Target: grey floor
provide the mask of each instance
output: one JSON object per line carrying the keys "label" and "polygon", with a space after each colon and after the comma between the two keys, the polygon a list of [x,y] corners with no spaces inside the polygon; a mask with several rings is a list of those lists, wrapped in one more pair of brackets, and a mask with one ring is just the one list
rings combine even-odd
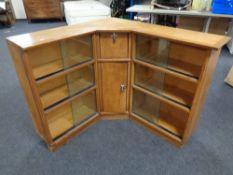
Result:
{"label": "grey floor", "polygon": [[18,21],[15,26],[9,29],[1,27],[0,30],[0,175],[63,175],[67,174],[92,175],[153,175],[157,174],[176,175],[233,175],[233,88],[223,83],[225,77],[230,68],[233,64],[233,57],[228,52],[226,48],[222,51],[221,55],[208,96],[197,130],[192,137],[189,143],[182,149],[178,149],[155,136],[131,122],[127,121],[101,121],[79,137],[74,139],[55,153],[49,152],[45,145],[35,133],[33,127],[27,107],[5,42],[5,37],[12,35],[65,25],[65,23],[57,22],[37,23],[29,24],[25,21]]}

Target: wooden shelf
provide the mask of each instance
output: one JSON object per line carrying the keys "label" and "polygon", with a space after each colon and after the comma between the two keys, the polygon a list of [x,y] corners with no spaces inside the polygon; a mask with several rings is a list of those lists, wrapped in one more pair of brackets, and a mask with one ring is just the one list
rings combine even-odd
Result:
{"label": "wooden shelf", "polygon": [[73,121],[73,116],[70,104],[65,104],[67,105],[64,105],[58,109],[46,115],[50,132],[53,139],[59,136],[74,126]]}
{"label": "wooden shelf", "polygon": [[134,113],[148,121],[172,133],[177,136],[182,137],[188,118],[189,112],[183,110],[165,102],[150,96],[149,95],[137,90],[134,90],[133,93],[133,113]]}
{"label": "wooden shelf", "polygon": [[164,120],[160,120],[162,119],[158,120],[158,125],[163,128],[167,130],[172,133],[173,133],[178,136],[181,137],[181,136],[183,132],[181,131],[173,125],[170,123]]}
{"label": "wooden shelf", "polygon": [[79,79],[75,81],[71,82],[69,82],[69,86],[68,84],[70,91],[71,95],[78,93],[92,86],[94,86],[93,82],[91,82],[83,78],[84,79]]}
{"label": "wooden shelf", "polygon": [[198,83],[191,78],[183,75],[181,76],[175,76],[178,74],[173,72],[172,73],[165,71],[162,68],[153,66],[149,66],[147,65],[149,64],[136,61],[134,65],[135,72],[134,75],[134,82],[133,82],[136,86],[156,94],[180,104],[189,108],[191,108],[194,97],[194,95],[196,91]]}
{"label": "wooden shelf", "polygon": [[[79,79],[71,83],[66,85],[66,84],[57,88],[53,89],[50,91],[41,95],[41,99],[44,109],[47,108],[52,105],[67,98],[84,90],[87,89],[93,85],[93,86],[95,85],[91,83],[84,79]],[[72,87],[72,89],[75,89],[75,91],[71,90],[71,87],[71,86],[75,86],[76,87]]]}
{"label": "wooden shelf", "polygon": [[70,119],[72,115],[73,114],[67,114],[65,115],[61,118],[60,118],[53,122],[49,123],[50,133],[51,131],[52,138],[56,138],[57,137],[69,129],[73,127],[73,123]]}
{"label": "wooden shelf", "polygon": [[[190,68],[186,70],[180,68],[180,67],[172,65],[174,66],[171,66],[167,65],[167,67],[166,68],[176,72],[181,73],[185,75],[190,76],[197,79],[199,78],[195,75],[200,74],[202,67],[192,64],[188,64],[184,62],[177,60],[172,60],[172,62],[176,65],[180,65],[180,66],[185,64],[187,68],[188,67]],[[195,72],[195,74],[191,73],[194,72]],[[192,71],[187,71],[190,70]]]}
{"label": "wooden shelf", "polygon": [[90,38],[84,38],[82,39],[78,38],[80,39],[75,38],[71,39],[73,40],[84,45],[88,47],[92,47],[92,43],[89,41],[87,40]]}
{"label": "wooden shelf", "polygon": [[53,111],[55,111],[62,106],[69,103],[70,102],[77,99],[78,98],[83,96],[91,92],[92,91],[96,90],[96,86],[92,86],[94,87],[91,87],[82,92],[70,97],[71,98],[64,99],[66,100],[63,100],[59,103],[54,106],[51,107],[46,109],[45,109],[44,113],[45,111],[45,114],[47,114]]}
{"label": "wooden shelf", "polygon": [[184,111],[189,113],[190,112],[190,108],[181,104],[180,104],[176,102],[163,97],[164,96],[158,95],[150,91],[146,90],[145,89],[135,85],[131,86],[134,87],[132,88],[148,95],[149,96],[150,96],[164,102],[165,103],[169,104]]}
{"label": "wooden shelf", "polygon": [[153,38],[149,36],[141,35],[136,35],[136,59],[150,64],[168,69],[175,72],[179,73],[198,79],[200,75],[202,70],[202,66],[204,63],[206,59],[206,53],[204,49],[199,48],[180,44],[167,40],[155,37]]}
{"label": "wooden shelf", "polygon": [[64,86],[61,86],[50,91],[41,95],[41,99],[43,107],[46,108],[66,98],[69,96],[69,91],[67,85],[62,85]]}
{"label": "wooden shelf", "polygon": [[[167,84],[161,84],[161,89],[155,89],[155,85],[150,82],[153,82],[153,79],[149,79],[149,80],[142,82],[135,82],[135,85],[139,87],[152,92],[153,93],[155,93],[171,100],[185,106],[190,107],[192,103],[193,95],[195,93],[191,93],[185,90],[182,90],[174,86]],[[173,91],[170,91],[171,90]],[[177,93],[174,93],[175,92]]]}
{"label": "wooden shelf", "polygon": [[[178,67],[171,66],[164,64],[153,61],[153,59],[148,59],[148,57],[145,58],[137,58],[138,60],[151,64],[155,66],[159,66],[165,69],[167,69],[173,71],[177,73],[180,73],[186,76],[189,76],[196,79],[198,78],[193,74],[191,74],[193,73],[182,69],[177,66]],[[196,71],[200,70],[201,69],[196,67],[198,66],[192,65],[188,65],[192,68],[190,69],[196,69]],[[184,62],[176,60],[176,64],[179,65],[185,64],[184,63]]]}
{"label": "wooden shelf", "polygon": [[[154,124],[158,122],[158,117],[160,117],[153,114],[150,112],[148,112],[148,107],[146,105],[142,105],[144,106],[141,106],[134,110],[136,111],[133,111],[134,113],[142,117],[148,121],[151,122],[155,123]],[[151,110],[150,108],[149,110]]]}
{"label": "wooden shelf", "polygon": [[81,55],[75,54],[77,55],[66,57],[68,58],[64,58],[64,63],[66,67],[73,67],[78,65],[89,61],[93,59],[94,58],[88,57],[84,57]]}
{"label": "wooden shelf", "polygon": [[57,118],[50,121],[48,121],[49,125],[49,127],[52,138],[56,138],[57,137],[68,130],[74,126],[73,120],[73,116],[76,124],[79,124],[87,119],[96,113],[97,112],[93,110],[84,105],[80,108],[79,109],[79,113],[75,114],[78,115],[84,116],[81,118],[78,119],[78,121],[75,115],[74,117],[71,111]]}
{"label": "wooden shelf", "polygon": [[92,109],[85,105],[83,105],[79,107],[77,111],[77,113],[75,113],[74,119],[76,124],[79,124],[87,119],[96,113],[96,111]]}
{"label": "wooden shelf", "polygon": [[[64,66],[62,60],[58,60],[50,62],[49,63],[38,66],[34,68],[33,69],[33,74],[36,80],[42,77],[50,74],[55,73],[64,69]],[[69,58],[69,65],[70,63],[71,67],[75,66],[79,66],[78,65],[89,61],[93,58],[88,57],[84,58],[77,55],[78,56],[76,56]],[[78,59],[78,63],[77,61]]]}
{"label": "wooden shelf", "polygon": [[37,79],[50,74],[53,73],[54,73],[63,69],[63,64],[61,60],[55,60],[57,61],[53,61],[49,63],[41,65],[37,67],[34,67],[33,70],[33,74],[35,78],[36,79]]}
{"label": "wooden shelf", "polygon": [[[177,95],[166,92],[162,92],[161,95],[165,97],[181,104],[188,107],[191,107],[190,102],[191,101],[193,100],[190,100],[190,95],[187,93],[183,91],[182,93],[183,93],[182,97],[181,97]],[[172,88],[172,87],[173,86],[169,87]]]}
{"label": "wooden shelf", "polygon": [[146,106],[141,106],[140,108],[133,112],[137,115],[150,122],[151,122],[156,125],[162,128],[163,128],[171,133],[172,133],[177,136],[181,137],[183,133],[184,132],[172,123],[159,117],[160,116],[156,116],[149,112],[148,111]]}
{"label": "wooden shelf", "polygon": [[94,60],[92,60],[82,63],[79,64],[72,67],[68,69],[62,70],[62,71],[47,77],[45,77],[42,79],[37,80],[36,83],[39,85],[52,80],[64,75],[66,75],[79,70],[85,67],[94,63]]}
{"label": "wooden shelf", "polygon": [[185,131],[187,123],[188,123],[189,115],[186,113],[182,111],[178,111],[173,109],[173,110],[170,111],[165,108],[166,107],[161,107],[160,113],[160,117],[158,121],[158,125],[163,128],[173,133],[174,133],[179,136],[182,137]]}
{"label": "wooden shelf", "polygon": [[85,93],[77,98],[73,98],[68,101],[67,102],[60,105],[56,105],[56,107],[48,112],[46,112],[46,116],[48,123],[50,132],[53,139],[59,136],[74,126],[81,124],[83,122],[88,119],[92,116],[97,113],[96,108],[95,93],[90,91],[86,93]]}
{"label": "wooden shelf", "polygon": [[90,35],[84,35],[86,36],[82,36],[71,38],[61,41],[61,46],[62,56],[64,63],[65,67],[72,67],[77,65],[88,61],[92,59],[93,59],[92,46],[92,36]]}
{"label": "wooden shelf", "polygon": [[194,77],[191,77],[187,75],[173,71],[169,69],[162,67],[157,66],[140,60],[134,60],[135,63],[151,68],[155,70],[170,74],[177,77],[181,78],[187,81],[193,82],[194,83],[198,83],[198,79]]}
{"label": "wooden shelf", "polygon": [[146,129],[155,134],[158,135],[167,141],[173,144],[174,144],[179,147],[182,145],[182,138],[175,135],[170,132],[169,132],[161,127],[150,122],[144,119],[138,115],[134,113],[130,113],[130,121],[131,119],[134,123],[135,122]]}

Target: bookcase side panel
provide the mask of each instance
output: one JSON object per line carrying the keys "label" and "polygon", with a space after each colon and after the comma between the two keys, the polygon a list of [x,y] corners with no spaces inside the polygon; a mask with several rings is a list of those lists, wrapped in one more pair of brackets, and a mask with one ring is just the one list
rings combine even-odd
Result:
{"label": "bookcase side panel", "polygon": [[29,80],[28,80],[24,65],[22,61],[23,53],[23,51],[18,47],[12,43],[8,41],[8,47],[12,56],[12,60],[13,60],[20,83],[21,86],[28,106],[31,113],[32,120],[35,127],[37,133],[44,139],[45,139],[45,134],[43,124],[40,115],[36,106],[36,102],[35,102],[33,94],[31,89]]}
{"label": "bookcase side panel", "polygon": [[194,98],[189,118],[184,135],[183,140],[183,144],[187,143],[187,142],[192,134],[196,126],[205,101],[206,97],[208,93],[209,86],[211,82],[218,60],[221,49],[217,50],[207,50],[207,58],[205,64],[203,65],[202,72],[200,76],[199,82]]}

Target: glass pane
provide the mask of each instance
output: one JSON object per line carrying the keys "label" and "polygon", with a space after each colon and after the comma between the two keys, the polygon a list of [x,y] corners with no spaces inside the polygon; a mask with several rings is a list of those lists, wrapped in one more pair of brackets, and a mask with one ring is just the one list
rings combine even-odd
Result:
{"label": "glass pane", "polygon": [[91,87],[94,86],[94,69],[93,65],[88,65],[74,72],[50,80],[38,85],[38,90],[40,94],[42,104],[45,109],[50,107],[55,104],[67,98]]}
{"label": "glass pane", "polygon": [[92,39],[91,35],[86,35],[88,36],[83,36],[69,39],[62,41],[61,44],[62,55],[64,66],[65,68],[91,60],[93,56],[92,55]]}
{"label": "glass pane", "polygon": [[160,107],[160,101],[145,94],[139,91],[135,90],[133,92],[133,112],[138,115],[147,120],[153,123],[157,123],[159,117]]}
{"label": "glass pane", "polygon": [[158,71],[155,70],[148,67],[137,64],[135,64],[135,84],[145,89],[170,99],[178,103],[182,104],[186,106],[191,106],[196,89],[197,85],[195,82],[186,81],[180,78]]}
{"label": "glass pane", "polygon": [[166,67],[168,59],[169,53],[169,45],[170,45],[169,41],[163,39],[159,39],[146,36],[143,36],[137,35],[136,40],[136,58],[143,61],[150,63],[155,65],[164,66]]}
{"label": "glass pane", "polygon": [[189,113],[188,111],[173,105],[165,102],[163,102],[144,93],[140,91],[134,89],[133,94],[133,113],[134,113],[148,121],[155,124],[157,126],[177,136],[182,136],[184,132],[186,124],[187,124]]}
{"label": "glass pane", "polygon": [[50,132],[53,139],[61,135],[65,132],[70,129],[74,126],[73,118],[71,104],[69,103],[64,105],[52,111],[47,114],[46,115],[47,120]]}
{"label": "glass pane", "polygon": [[144,88],[153,92],[160,93],[163,91],[164,87],[164,78],[165,74],[161,72],[155,71],[147,67],[136,64],[135,65],[135,84],[139,86]]}
{"label": "glass pane", "polygon": [[67,75],[67,81],[70,95],[73,95],[82,91],[94,85],[94,70],[93,65],[88,65],[74,72]]}
{"label": "glass pane", "polygon": [[59,43],[50,43],[52,44],[48,44],[28,50],[28,55],[30,66],[31,64],[33,74],[35,79],[38,79],[43,77],[54,73],[62,70],[63,68],[62,58],[61,54],[60,47]]}
{"label": "glass pane", "polygon": [[59,77],[38,85],[38,90],[40,94],[42,104],[44,108],[46,108],[62,100],[67,98],[69,96],[69,92],[68,87],[66,81],[66,77],[64,76],[60,76],[62,77]]}
{"label": "glass pane", "polygon": [[76,125],[80,124],[81,123],[89,118],[95,114],[96,114],[96,98],[95,91],[93,91],[89,93],[79,97],[76,100],[72,101],[72,106],[74,121]]}
{"label": "glass pane", "polygon": [[182,136],[184,132],[188,119],[189,112],[182,110],[181,109],[167,103],[165,103],[161,102],[160,109],[160,117],[157,123],[157,125],[173,134],[177,136]]}

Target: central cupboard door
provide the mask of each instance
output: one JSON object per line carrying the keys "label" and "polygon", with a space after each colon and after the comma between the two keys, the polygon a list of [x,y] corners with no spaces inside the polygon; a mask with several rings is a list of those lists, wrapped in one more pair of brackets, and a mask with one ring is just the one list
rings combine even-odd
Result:
{"label": "central cupboard door", "polygon": [[101,112],[106,113],[126,113],[127,111],[127,102],[128,74],[128,63],[100,63],[99,65],[100,79],[100,88],[101,94],[100,92],[101,98]]}

